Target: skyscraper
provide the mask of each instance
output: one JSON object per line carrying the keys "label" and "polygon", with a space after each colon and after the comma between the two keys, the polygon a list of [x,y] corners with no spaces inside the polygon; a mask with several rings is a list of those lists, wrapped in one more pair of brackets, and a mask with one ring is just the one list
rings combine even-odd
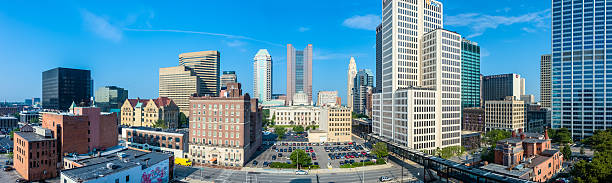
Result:
{"label": "skyscraper", "polygon": [[272,58],[267,49],[260,49],[257,53],[254,58],[253,67],[253,71],[254,75],[253,78],[253,89],[254,93],[253,97],[258,99],[258,101],[262,103],[268,101],[272,100],[272,88],[273,84],[272,79],[272,71],[273,69]]}
{"label": "skyscraper", "polygon": [[183,53],[179,55],[179,63],[192,69],[197,76],[200,82],[199,85],[200,89],[198,94],[201,96],[207,95],[218,96],[220,89],[220,51],[201,51],[197,52]]}
{"label": "skyscraper", "polygon": [[462,39],[461,54],[461,98],[462,108],[480,107],[480,46],[475,42],[466,39]]}
{"label": "skyscraper", "polygon": [[78,69],[64,68],[60,67],[53,69],[42,72],[42,88],[43,108],[48,109],[67,110],[73,101],[78,104],[83,103],[89,106],[92,91],[91,90],[92,81],[91,78],[91,71]]}
{"label": "skyscraper", "polygon": [[569,128],[575,140],[585,138],[592,135],[595,130],[602,130],[612,128],[612,84],[612,75],[605,69],[612,67],[612,57],[605,55],[611,51],[606,50],[610,44],[607,40],[607,34],[612,35],[612,29],[606,28],[612,25],[607,19],[610,6],[605,0],[564,1],[560,0],[552,0],[552,93],[552,128]]}
{"label": "skyscraper", "polygon": [[123,88],[115,86],[103,86],[105,87],[100,87],[95,93],[95,102],[96,106],[100,108],[102,112],[110,112],[111,109],[120,109],[123,104],[123,103],[128,97],[128,91]]}
{"label": "skyscraper", "polygon": [[353,57],[351,57],[349,63],[349,67],[347,73],[348,76],[347,81],[347,105],[352,111],[353,105],[353,98],[354,80],[357,73],[357,70],[355,61]]}
{"label": "skyscraper", "polygon": [[200,85],[199,78],[194,71],[190,68],[183,65],[178,66],[163,68],[159,68],[159,97],[166,97],[174,101],[174,102],[179,108],[180,112],[184,113],[186,116],[190,116],[189,105],[189,98],[194,94],[201,94],[200,88],[201,89]]}
{"label": "skyscraper", "polygon": [[540,81],[540,96],[541,106],[547,108],[551,108],[551,71],[552,73],[551,54],[541,55]]}
{"label": "skyscraper", "polygon": [[294,94],[300,92],[307,94],[309,103],[312,103],[312,50],[313,46],[310,44],[303,50],[296,50],[291,44],[287,44],[287,104],[291,105]]}
{"label": "skyscraper", "polygon": [[223,71],[223,73],[220,78],[221,88],[221,89],[225,89],[228,83],[236,83],[237,81],[237,76],[235,72],[236,71]]}
{"label": "skyscraper", "polygon": [[381,90],[382,82],[382,24],[379,24],[376,28],[376,86],[375,93],[380,93],[382,89]]}
{"label": "skyscraper", "polygon": [[484,76],[482,80],[483,93],[482,93],[484,101],[491,100],[504,100],[508,96],[513,96],[517,100],[519,100],[523,94],[521,84],[522,83],[520,75],[516,74],[501,74],[499,75]]}
{"label": "skyscraper", "polygon": [[382,79],[381,83],[382,92],[373,95],[373,134],[385,140],[394,142],[409,147],[431,153],[438,147],[460,146],[461,113],[461,36],[456,33],[442,29],[443,4],[434,0],[418,1],[383,0],[382,15]]}
{"label": "skyscraper", "polygon": [[352,92],[353,101],[352,102],[353,105],[351,107],[353,112],[366,115],[369,115],[369,111],[367,110],[368,92],[373,89],[374,80],[374,76],[372,72],[368,69],[362,69],[358,71],[354,78]]}

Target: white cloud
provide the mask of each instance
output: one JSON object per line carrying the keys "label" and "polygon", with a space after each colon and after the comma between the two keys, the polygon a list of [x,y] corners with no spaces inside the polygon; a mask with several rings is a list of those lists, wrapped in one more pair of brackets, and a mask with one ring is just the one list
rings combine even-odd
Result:
{"label": "white cloud", "polygon": [[244,42],[238,40],[235,40],[231,41],[225,41],[226,44],[231,47],[239,47],[245,44]]}
{"label": "white cloud", "polygon": [[359,16],[361,15],[356,15],[343,21],[342,25],[348,27],[358,29],[371,30],[375,30],[377,25],[378,26],[381,22],[381,17],[377,15],[371,14],[367,14],[369,15]]}
{"label": "white cloud", "polygon": [[195,34],[206,35],[223,37],[231,39],[237,39],[254,41],[267,44],[281,47],[285,47],[284,45],[262,40],[256,39],[249,37],[244,36],[227,34],[197,31],[184,30],[170,29],[140,29],[124,28],[123,30],[127,31],[144,32],[163,32],[182,33]]}
{"label": "white cloud", "polygon": [[[540,28],[547,27],[547,22],[550,17],[550,9],[541,11],[529,13],[517,16],[498,16],[488,15],[476,13],[466,13],[453,16],[447,16],[445,19],[445,25],[461,27],[463,26],[470,27],[471,31],[470,35],[466,38],[470,38],[482,35],[486,30],[491,29],[497,29],[501,25],[507,25],[505,26],[516,24],[531,24],[528,26],[534,26]],[[529,32],[535,29],[529,28],[523,28],[522,30]]]}
{"label": "white cloud", "polygon": [[122,38],[122,30],[116,25],[111,24],[108,19],[94,14],[86,10],[81,10],[81,15],[83,19],[84,26],[91,31],[101,37],[115,42],[119,42]]}
{"label": "white cloud", "polygon": [[310,30],[310,28],[306,27],[299,27],[298,30],[300,32],[305,32]]}

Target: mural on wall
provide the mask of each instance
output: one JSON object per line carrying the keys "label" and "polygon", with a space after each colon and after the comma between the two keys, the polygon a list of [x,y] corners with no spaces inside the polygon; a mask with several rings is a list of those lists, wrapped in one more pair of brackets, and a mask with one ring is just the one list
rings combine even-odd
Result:
{"label": "mural on wall", "polygon": [[142,177],[142,183],[165,183],[169,182],[169,178],[168,175],[169,173],[168,168],[168,164],[166,163],[159,163],[161,164],[165,164],[165,167],[164,165],[156,167],[151,167],[150,170],[143,172]]}

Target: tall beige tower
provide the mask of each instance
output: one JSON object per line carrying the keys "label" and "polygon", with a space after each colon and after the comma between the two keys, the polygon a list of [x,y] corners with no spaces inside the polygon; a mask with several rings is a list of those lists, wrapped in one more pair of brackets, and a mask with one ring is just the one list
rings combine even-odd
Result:
{"label": "tall beige tower", "polygon": [[347,105],[351,110],[352,112],[353,102],[353,94],[352,90],[354,87],[354,79],[357,73],[357,70],[355,61],[354,57],[351,57],[350,59],[348,71],[347,75]]}
{"label": "tall beige tower", "polygon": [[199,96],[209,95],[214,96],[218,96],[221,87],[220,80],[220,51],[201,51],[197,52],[183,53],[179,55],[179,64],[186,66],[192,69],[194,73],[198,76],[199,82]]}
{"label": "tall beige tower", "polygon": [[191,68],[181,65],[182,66],[168,67],[159,69],[159,97],[167,97],[173,100],[179,108],[180,112],[182,112],[189,117],[189,99],[191,95],[195,94],[200,93],[200,85],[199,78]]}

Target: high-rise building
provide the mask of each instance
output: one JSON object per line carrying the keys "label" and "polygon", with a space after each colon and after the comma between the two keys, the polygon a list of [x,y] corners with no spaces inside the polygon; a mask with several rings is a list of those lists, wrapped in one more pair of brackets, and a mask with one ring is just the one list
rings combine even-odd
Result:
{"label": "high-rise building", "polygon": [[543,107],[547,108],[551,108],[551,77],[552,69],[551,58],[551,54],[541,55],[540,80],[540,102],[542,106]]}
{"label": "high-rise building", "polygon": [[592,135],[595,130],[602,130],[612,128],[612,84],[612,76],[609,70],[612,65],[612,57],[605,55],[611,51],[606,50],[611,43],[607,40],[607,35],[612,34],[612,30],[607,28],[612,25],[607,16],[611,7],[609,3],[602,0],[590,1],[572,1],[552,0],[552,7],[552,94],[552,128],[569,128],[575,140],[585,138]]}
{"label": "high-rise building", "polygon": [[462,39],[461,54],[461,98],[462,108],[480,107],[480,46],[475,42],[466,39]]}
{"label": "high-rise building", "polygon": [[236,71],[223,71],[223,73],[220,77],[221,89],[226,89],[227,83],[233,83],[237,82],[237,76],[235,72]]}
{"label": "high-rise building", "polygon": [[338,103],[337,104],[338,96],[338,92],[336,91],[319,91],[317,95],[317,106],[339,106],[342,104]]}
{"label": "high-rise building", "polygon": [[373,134],[383,140],[394,142],[398,144],[431,153],[437,148],[461,145],[461,58],[461,36],[456,33],[442,29],[443,4],[436,0],[420,1],[383,0],[382,13],[382,86],[382,93],[373,94]]}
{"label": "high-rise building", "polygon": [[382,24],[379,24],[376,28],[376,76],[376,86],[375,93],[380,93],[382,89],[381,87],[382,85]]}
{"label": "high-rise building", "polygon": [[128,97],[128,90],[115,86],[104,86],[104,87],[97,88],[99,89],[95,92],[95,103],[97,107],[101,108],[102,113],[103,112],[110,112],[111,109],[120,109],[123,103]]}
{"label": "high-rise building", "polygon": [[183,53],[179,55],[179,63],[192,69],[197,76],[200,82],[199,85],[200,89],[198,95],[202,96],[206,95],[217,96],[220,90],[220,51],[201,51],[197,52]]}
{"label": "high-rise building", "polygon": [[484,76],[482,80],[483,93],[482,93],[484,101],[491,100],[504,100],[508,96],[513,96],[516,100],[520,99],[521,95],[523,95],[522,91],[521,82],[522,84],[520,75],[516,74],[502,74],[499,75]]}
{"label": "high-rise building", "polygon": [[372,72],[368,69],[361,69],[354,77],[352,93],[353,101],[352,112],[366,115],[370,115],[370,111],[367,110],[368,98],[368,93],[372,91],[374,83],[374,76]]}
{"label": "high-rise building", "polygon": [[197,165],[207,164],[212,165],[241,167],[247,163],[249,159],[262,143],[262,109],[258,105],[257,99],[250,98],[248,94],[241,94],[240,83],[229,83],[227,87],[227,94],[221,95],[221,97],[212,97],[208,96],[200,97],[192,97],[190,101],[190,106],[193,114],[190,119],[189,148],[190,159]]}
{"label": "high-rise building", "polygon": [[515,99],[511,96],[507,96],[504,100],[491,100],[485,101],[485,131],[489,131],[495,129],[499,129],[509,131],[525,130],[525,105],[523,101]]}
{"label": "high-rise building", "polygon": [[273,65],[272,58],[267,49],[260,49],[257,53],[254,58],[253,67],[253,74],[254,72],[253,81],[253,88],[254,98],[258,98],[258,101],[262,103],[272,100],[272,88],[273,84],[272,80],[273,76]]}
{"label": "high-rise building", "polygon": [[292,106],[292,100],[297,92],[302,92],[308,95],[308,103],[312,103],[312,58],[313,54],[312,51],[313,47],[311,43],[303,50],[296,50],[291,44],[287,44],[287,104]]}
{"label": "high-rise building", "polygon": [[46,109],[67,110],[73,101],[78,104],[89,105],[91,97],[92,89],[91,71],[78,69],[64,68],[59,67],[51,70],[44,71],[42,75],[42,88],[43,108]]}
{"label": "high-rise building", "polygon": [[[162,68],[159,69],[159,97],[166,97],[172,100],[186,116],[190,116],[189,105],[189,98],[194,94],[201,94],[201,89],[200,85],[199,78],[193,70],[192,68],[187,67],[183,65],[178,66]],[[125,99],[121,103],[122,106],[125,101]]]}
{"label": "high-rise building", "polygon": [[354,57],[351,57],[349,63],[349,65],[347,73],[347,105],[352,111],[353,107],[353,95],[354,91],[353,91],[355,87],[354,86],[354,80],[357,73],[356,63],[355,62]]}

